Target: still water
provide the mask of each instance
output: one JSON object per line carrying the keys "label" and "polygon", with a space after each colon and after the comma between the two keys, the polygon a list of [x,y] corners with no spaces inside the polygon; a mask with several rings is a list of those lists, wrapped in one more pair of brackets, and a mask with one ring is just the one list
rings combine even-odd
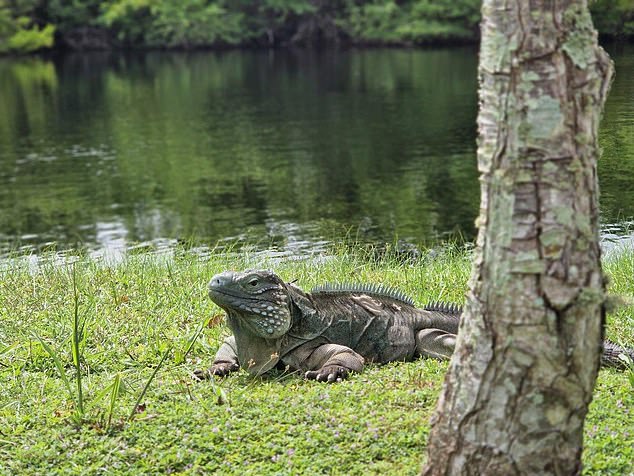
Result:
{"label": "still water", "polygon": [[[474,47],[452,49],[336,51],[243,51],[191,53],[95,54],[42,58],[0,59],[0,257],[11,251],[37,253],[46,249],[85,249],[94,253],[120,251],[136,246],[162,248],[184,240],[199,245],[250,243],[259,247],[297,253],[318,249],[328,242],[347,237],[366,242],[433,243],[453,235],[472,240],[479,197],[475,152],[477,101],[477,51]],[[602,124],[601,140],[604,151],[599,170],[602,193],[601,209],[606,234],[626,235],[629,221],[634,215],[634,46],[609,49],[618,69]]]}

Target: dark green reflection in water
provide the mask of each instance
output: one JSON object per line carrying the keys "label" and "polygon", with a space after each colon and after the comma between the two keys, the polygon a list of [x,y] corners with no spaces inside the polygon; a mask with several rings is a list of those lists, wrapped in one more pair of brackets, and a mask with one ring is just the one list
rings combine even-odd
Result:
{"label": "dark green reflection in water", "polygon": [[[477,54],[474,48],[430,50],[379,50],[332,52],[241,52],[184,54],[156,53],[129,56],[95,54],[47,60],[33,58],[0,60],[0,247],[37,249],[49,241],[60,247],[106,248],[153,240],[195,237],[205,243],[238,237],[267,246],[335,239],[349,233],[365,241],[392,241],[397,238],[417,242],[431,242],[456,231],[471,240],[479,197],[475,155],[476,83]],[[634,215],[634,120],[632,51],[613,52],[619,69],[601,133],[606,153],[599,169],[604,193],[603,214],[610,218]]]}
{"label": "dark green reflection in water", "polygon": [[600,141],[603,153],[598,165],[599,180],[601,192],[601,209],[603,223],[610,224],[626,221],[630,222],[634,217],[634,45],[625,45],[618,48],[607,48],[615,63],[616,69],[616,76],[609,95],[601,125],[600,134]]}

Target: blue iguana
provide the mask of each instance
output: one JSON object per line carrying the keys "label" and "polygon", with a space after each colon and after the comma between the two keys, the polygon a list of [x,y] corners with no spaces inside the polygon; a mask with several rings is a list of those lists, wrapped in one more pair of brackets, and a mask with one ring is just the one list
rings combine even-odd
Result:
{"label": "blue iguana", "polygon": [[[315,288],[308,293],[291,283],[286,283],[272,271],[249,270],[242,272],[227,271],[214,276],[208,286],[210,298],[227,313],[227,322],[233,334],[224,341],[217,353],[211,368],[197,373],[199,378],[211,375],[223,376],[242,367],[253,375],[260,375],[276,367],[282,366],[303,371],[306,378],[329,382],[341,381],[352,372],[360,372],[366,362],[383,363],[394,361],[408,361],[419,357],[450,358],[454,349],[462,310],[457,306],[436,303],[418,309],[409,297],[393,289],[379,285],[327,285]],[[627,352],[634,358],[634,349],[625,350],[606,340],[602,362],[606,366],[618,366],[622,364],[618,357],[620,352]]]}

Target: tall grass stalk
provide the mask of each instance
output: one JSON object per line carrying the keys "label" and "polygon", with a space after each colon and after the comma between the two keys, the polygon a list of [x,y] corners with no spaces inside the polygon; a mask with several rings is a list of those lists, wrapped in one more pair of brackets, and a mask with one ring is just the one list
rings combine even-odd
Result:
{"label": "tall grass stalk", "polygon": [[129,416],[128,421],[132,421],[133,420],[142,401],[144,397],[152,382],[168,356],[174,346],[170,345],[163,355],[160,361],[147,381],[144,387],[140,393],[135,403]]}
{"label": "tall grass stalk", "polygon": [[179,365],[186,361],[186,358],[193,348],[197,340],[202,333],[209,319],[205,318],[200,324],[196,331],[193,333],[191,335],[187,342],[187,345],[184,351],[178,350],[175,359],[175,364]]}
{"label": "tall grass stalk", "polygon": [[113,382],[111,386],[110,398],[108,416],[106,426],[106,431],[110,428],[115,407],[121,388],[121,374],[117,373]]}
{"label": "tall grass stalk", "polygon": [[71,351],[74,369],[75,391],[73,389],[65,370],[64,365],[57,351],[42,338],[39,334],[35,333],[35,336],[45,350],[53,360],[55,366],[68,392],[70,397],[75,403],[75,416],[77,420],[81,420],[85,415],[84,407],[83,386],[82,382],[81,363],[82,358],[81,345],[85,337],[85,318],[82,322],[79,312],[79,294],[77,286],[75,264],[73,261],[71,270],[71,274],[73,290],[73,325],[71,339]]}
{"label": "tall grass stalk", "polygon": [[76,397],[73,391],[70,381],[67,376],[65,371],[64,366],[57,352],[45,341],[36,332],[35,336],[45,350],[53,360],[55,366],[68,392],[70,399],[76,401]]}
{"label": "tall grass stalk", "polygon": [[73,328],[71,344],[72,350],[73,361],[75,368],[75,378],[77,393],[77,409],[80,417],[84,416],[84,405],[82,379],[81,366],[81,360],[82,356],[80,346],[84,336],[85,320],[81,321],[79,314],[79,295],[77,285],[75,264],[73,261],[72,266],[73,301],[74,308],[73,317]]}

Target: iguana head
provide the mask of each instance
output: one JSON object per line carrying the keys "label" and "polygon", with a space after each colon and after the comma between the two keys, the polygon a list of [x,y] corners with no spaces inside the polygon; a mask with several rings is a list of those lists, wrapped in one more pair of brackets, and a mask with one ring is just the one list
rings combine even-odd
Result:
{"label": "iguana head", "polygon": [[213,276],[208,286],[210,298],[219,306],[225,310],[231,319],[237,319],[241,327],[245,327],[256,336],[269,339],[275,339],[281,337],[290,329],[291,321],[290,300],[286,284],[274,272],[261,270],[248,270],[243,272],[226,271]]}

